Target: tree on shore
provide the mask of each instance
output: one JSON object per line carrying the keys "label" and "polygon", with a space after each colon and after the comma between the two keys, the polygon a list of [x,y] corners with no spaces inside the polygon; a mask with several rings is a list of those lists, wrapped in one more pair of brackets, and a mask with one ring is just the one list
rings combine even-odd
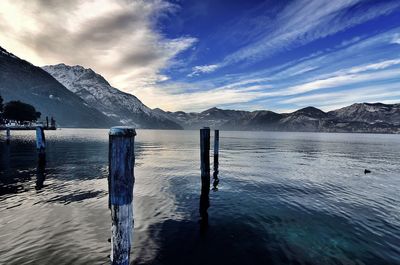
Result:
{"label": "tree on shore", "polygon": [[4,111],[3,113],[4,119],[9,120],[14,120],[18,122],[29,121],[36,121],[41,115],[41,113],[36,111],[36,110],[32,105],[18,101],[10,101],[4,105]]}

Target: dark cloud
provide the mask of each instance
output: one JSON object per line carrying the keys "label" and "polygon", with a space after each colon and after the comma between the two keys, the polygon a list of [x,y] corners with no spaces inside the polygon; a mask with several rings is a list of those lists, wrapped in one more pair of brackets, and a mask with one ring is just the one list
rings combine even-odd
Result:
{"label": "dark cloud", "polygon": [[26,6],[27,5],[33,5],[35,6],[41,10],[46,11],[64,11],[76,9],[78,3],[83,1],[77,0],[66,0],[62,1],[58,0],[31,0],[29,1],[25,1]]}
{"label": "dark cloud", "polygon": [[160,59],[162,52],[161,50],[149,51],[146,50],[142,48],[135,51],[134,48],[135,45],[133,45],[133,50],[131,51],[118,62],[123,66],[128,67],[143,66],[147,67],[156,62]]}
{"label": "dark cloud", "polygon": [[82,45],[93,45],[108,46],[125,38],[132,34],[138,29],[143,28],[143,16],[139,14],[139,11],[123,10],[119,12],[114,12],[105,16],[97,17],[86,22],[82,26],[80,31],[75,35],[73,41]]}

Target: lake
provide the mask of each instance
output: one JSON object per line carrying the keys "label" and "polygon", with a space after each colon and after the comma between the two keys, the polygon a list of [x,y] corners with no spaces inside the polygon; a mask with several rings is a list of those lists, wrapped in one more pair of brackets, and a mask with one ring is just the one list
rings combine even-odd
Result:
{"label": "lake", "polygon": [[[135,149],[136,156],[134,198],[134,240],[131,259],[132,264],[252,264],[373,264],[400,264],[400,135],[257,132],[220,132],[220,157],[218,190],[209,191],[208,227],[199,222],[199,201],[201,188],[200,169],[199,131],[137,130]],[[111,219],[108,204],[107,176],[108,172],[108,130],[90,129],[64,129],[55,131],[46,131],[47,149],[46,165],[38,165],[34,131],[12,131],[11,145],[6,145],[3,131],[0,140],[0,264],[58,264],[109,264]],[[370,174],[364,174],[364,169],[372,170]]]}

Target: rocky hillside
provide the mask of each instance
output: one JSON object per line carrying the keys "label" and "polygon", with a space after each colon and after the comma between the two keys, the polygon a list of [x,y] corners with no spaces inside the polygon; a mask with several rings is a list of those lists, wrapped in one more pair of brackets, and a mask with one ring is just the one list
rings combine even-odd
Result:
{"label": "rocky hillside", "polygon": [[91,69],[87,69],[81,66],[70,66],[63,64],[45,66],[42,68],[46,71],[72,92],[79,96],[91,106],[109,117],[118,121],[123,124],[130,125],[134,125],[138,128],[176,129],[183,129],[180,125],[158,111],[154,111],[143,104],[138,98],[133,95],[125,93],[113,87],[100,75],[96,73]]}
{"label": "rocky hillside", "polygon": [[328,114],[338,119],[346,121],[353,121],[371,123],[381,122],[393,124],[400,124],[400,104],[393,104],[371,103],[357,103],[350,106],[329,112]]}
{"label": "rocky hillside", "polygon": [[0,93],[5,101],[18,100],[31,104],[42,113],[42,118],[46,116],[53,116],[56,120],[59,126],[66,127],[109,127],[120,123],[108,117],[89,105],[78,96],[67,89],[49,74],[40,68],[35,66],[28,62],[19,58],[0,47]]}

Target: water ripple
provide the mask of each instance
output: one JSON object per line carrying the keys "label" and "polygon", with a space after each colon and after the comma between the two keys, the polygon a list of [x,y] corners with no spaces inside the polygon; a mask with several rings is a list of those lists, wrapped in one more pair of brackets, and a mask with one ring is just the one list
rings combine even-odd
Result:
{"label": "water ripple", "polygon": [[[398,184],[400,139],[394,136],[372,135],[247,132],[221,132],[219,180],[218,191],[209,192],[208,224],[206,228],[200,221],[199,211],[200,191],[198,131],[170,131],[138,130],[135,147],[136,157],[134,199],[134,242],[132,250],[133,264],[327,264],[400,264],[400,188]],[[65,129],[46,132],[47,144],[46,165],[39,165],[34,144],[34,134],[28,131],[15,133],[10,146],[0,140],[0,242],[7,242],[0,247],[0,261],[5,264],[109,264],[110,213],[108,209],[107,183],[108,163],[108,130]],[[373,173],[365,175],[364,168],[370,169]]]}

